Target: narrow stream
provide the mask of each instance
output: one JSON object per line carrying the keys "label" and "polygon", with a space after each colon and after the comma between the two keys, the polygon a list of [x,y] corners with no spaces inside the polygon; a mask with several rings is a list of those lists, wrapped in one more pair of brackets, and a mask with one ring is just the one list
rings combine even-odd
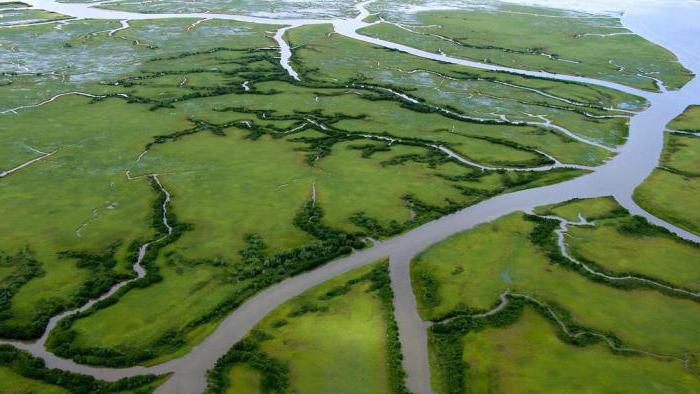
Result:
{"label": "narrow stream", "polygon": [[[176,372],[158,391],[164,393],[195,393],[203,391],[206,386],[205,374],[229,348],[244,337],[264,316],[289,299],[337,275],[367,264],[381,257],[391,256],[390,274],[395,297],[394,301],[409,389],[418,394],[431,393],[428,361],[426,324],[418,315],[410,281],[409,263],[416,254],[449,236],[516,211],[529,211],[538,206],[556,203],[575,198],[592,198],[612,195],[627,209],[691,241],[700,242],[700,237],[669,224],[645,212],[632,201],[632,192],[656,167],[663,145],[663,135],[666,124],[691,104],[700,103],[700,80],[694,79],[681,90],[656,94],[610,82],[575,76],[514,69],[445,56],[362,35],[356,30],[369,25],[361,20],[369,15],[363,3],[356,5],[359,15],[353,19],[319,20],[282,20],[222,14],[142,14],[91,8],[88,4],[58,3],[52,0],[24,0],[34,6],[74,17],[118,20],[175,18],[223,19],[288,26],[277,31],[276,39],[280,45],[283,66],[293,78],[299,78],[290,65],[291,49],[283,38],[284,32],[293,27],[312,24],[332,23],[337,34],[429,59],[483,69],[599,85],[645,97],[652,105],[631,119],[629,139],[616,156],[590,174],[559,184],[500,195],[429,223],[367,249],[329,263],[309,272],[290,278],[268,288],[249,299],[224,319],[212,334],[183,357],[155,366],[116,369],[86,366],[56,356],[44,349],[45,336],[62,316],[54,317],[42,339],[32,344],[7,341],[44,359],[48,366],[90,375],[107,380],[148,373]],[[679,7],[660,4],[658,12],[644,10],[626,15],[623,22],[634,31],[674,51],[687,68],[700,74],[700,44],[697,39],[697,22],[700,18],[700,5]],[[140,268],[141,253],[134,269]],[[676,33],[683,43],[677,45]],[[92,302],[79,309],[88,309]],[[165,220],[166,201],[163,210]],[[100,299],[113,293],[114,289]]]}
{"label": "narrow stream", "polygon": [[0,171],[0,178],[3,178],[12,174],[34,163],[42,160],[56,153],[56,150],[48,153],[40,152],[42,155],[36,158],[27,161],[8,170]]}
{"label": "narrow stream", "polygon": [[620,276],[614,276],[596,270],[588,264],[583,262],[576,258],[569,252],[569,248],[566,242],[566,236],[569,230],[569,226],[592,225],[596,225],[579,216],[579,221],[575,222],[569,221],[558,216],[549,215],[547,216],[539,216],[543,218],[555,220],[560,223],[559,229],[555,231],[557,235],[559,249],[562,256],[582,268],[590,274],[611,281],[621,281],[640,282],[651,286],[652,288],[663,289],[690,297],[700,299],[700,292],[675,287],[653,280],[640,276],[627,274]]}

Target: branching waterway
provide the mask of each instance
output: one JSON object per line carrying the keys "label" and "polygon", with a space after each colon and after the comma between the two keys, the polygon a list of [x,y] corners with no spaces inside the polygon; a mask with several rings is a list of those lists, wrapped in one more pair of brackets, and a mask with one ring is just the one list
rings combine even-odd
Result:
{"label": "branching waterway", "polygon": [[[364,3],[357,4],[358,17],[350,19],[317,20],[260,18],[236,15],[200,13],[166,14],[146,14],[99,9],[85,3],[61,3],[51,0],[24,0],[33,6],[77,18],[106,19],[120,21],[122,28],[128,28],[128,20],[171,18],[222,19],[282,26],[274,36],[281,49],[281,66],[295,79],[299,78],[289,61],[293,54],[283,35],[293,27],[315,24],[332,24],[336,33],[354,39],[428,59],[482,69],[603,86],[646,98],[650,102],[649,108],[631,117],[629,139],[615,157],[589,174],[559,184],[500,195],[429,223],[369,248],[336,260],[311,271],[285,280],[253,296],[226,317],[211,335],[182,357],[156,366],[115,369],[86,366],[55,356],[44,348],[45,338],[58,321],[70,314],[88,309],[96,302],[113,294],[127,282],[121,283],[101,297],[76,310],[54,317],[41,340],[31,344],[7,341],[44,359],[48,366],[90,375],[107,380],[148,373],[175,373],[158,391],[166,393],[194,393],[203,391],[206,385],[205,374],[229,348],[244,337],[264,316],[289,299],[335,276],[385,256],[390,256],[390,273],[395,297],[394,301],[409,389],[416,393],[431,393],[428,357],[426,323],[419,317],[410,281],[409,263],[417,253],[449,236],[516,211],[530,211],[537,206],[565,201],[573,198],[614,197],[633,214],[640,215],[688,240],[700,243],[700,237],[660,220],[638,207],[632,200],[632,192],[656,167],[663,145],[663,134],[666,124],[691,104],[700,103],[700,82],[696,78],[679,91],[667,91],[657,94],[610,82],[577,76],[514,69],[452,57],[362,35],[357,30],[370,25],[363,21],[369,14]],[[686,67],[698,74],[700,70],[700,44],[690,36],[700,17],[699,5],[673,8],[678,4],[660,4],[658,12],[640,12],[626,15],[623,21],[633,31],[674,51]],[[162,208],[164,225],[169,229],[166,214],[169,196],[156,174],[152,178],[166,197]],[[134,269],[140,277],[144,273],[140,263],[148,244],[141,247]]]}

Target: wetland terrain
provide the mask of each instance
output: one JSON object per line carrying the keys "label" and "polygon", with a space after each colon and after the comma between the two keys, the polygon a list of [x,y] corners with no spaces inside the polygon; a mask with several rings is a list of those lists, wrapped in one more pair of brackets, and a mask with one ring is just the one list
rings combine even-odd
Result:
{"label": "wetland terrain", "polygon": [[547,2],[380,0],[366,2],[209,0],[195,3],[170,0],[152,2],[27,0],[0,3],[0,393],[265,393],[700,392],[700,139],[700,46],[689,37],[699,32],[700,3],[680,0],[629,7],[598,0],[604,9],[583,9]]}

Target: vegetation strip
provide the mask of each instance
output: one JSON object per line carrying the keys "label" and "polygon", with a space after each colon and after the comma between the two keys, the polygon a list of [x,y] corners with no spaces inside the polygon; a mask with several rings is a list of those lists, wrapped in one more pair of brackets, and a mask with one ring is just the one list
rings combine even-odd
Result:
{"label": "vegetation strip", "polygon": [[50,369],[45,367],[43,360],[32,356],[28,353],[8,345],[0,344],[0,366],[6,367],[22,376],[64,388],[73,393],[79,394],[102,393],[118,393],[127,391],[135,393],[151,393],[154,387],[148,387],[160,378],[152,375],[139,376],[121,379],[115,382],[107,382],[98,380],[90,376],[82,375],[55,369]]}

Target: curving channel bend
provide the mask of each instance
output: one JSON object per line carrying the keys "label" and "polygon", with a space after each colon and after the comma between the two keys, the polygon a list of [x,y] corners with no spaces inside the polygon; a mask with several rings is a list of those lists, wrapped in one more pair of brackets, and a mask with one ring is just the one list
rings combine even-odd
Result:
{"label": "curving channel bend", "polygon": [[[409,263],[419,252],[451,235],[516,211],[529,211],[537,206],[556,203],[575,198],[592,198],[612,195],[628,210],[672,231],[685,239],[700,243],[700,237],[662,221],[638,207],[632,200],[633,190],[656,168],[663,146],[663,135],[666,124],[691,104],[700,103],[700,81],[696,78],[680,90],[655,94],[614,83],[576,76],[514,69],[449,57],[362,35],[357,30],[370,24],[362,22],[369,14],[365,7],[368,2],[357,4],[358,17],[351,19],[317,20],[281,20],[222,14],[144,14],[98,9],[88,4],[72,3],[58,3],[54,0],[23,0],[33,6],[77,18],[109,19],[123,21],[135,19],[182,18],[225,19],[256,23],[283,25],[275,37],[281,48],[281,64],[294,79],[299,78],[289,63],[293,51],[284,40],[284,34],[288,29],[309,24],[332,24],[335,31],[341,35],[383,47],[396,49],[420,57],[477,68],[605,86],[647,98],[650,104],[648,108],[632,117],[628,141],[614,158],[587,175],[559,184],[500,195],[429,223],[367,249],[336,260],[311,271],[283,281],[255,295],[226,317],[212,334],[183,357],[156,366],[115,369],[80,365],[71,360],[59,358],[45,349],[44,342],[49,331],[64,315],[54,317],[53,324],[40,340],[34,343],[5,341],[45,359],[47,366],[90,375],[109,381],[133,375],[175,373],[158,391],[162,393],[196,393],[205,390],[205,372],[267,314],[289,299],[337,275],[367,264],[381,257],[390,256],[390,273],[395,297],[394,301],[409,389],[416,393],[431,393],[427,346],[427,324],[418,315],[410,281]],[[700,44],[689,33],[700,19],[700,6],[659,4],[660,10],[645,10],[625,15],[623,22],[632,30],[674,51],[687,68],[700,75]],[[166,196],[163,213],[167,210],[167,192],[155,174],[153,178]],[[133,266],[138,274],[140,259]],[[117,290],[112,290],[100,298],[107,297]],[[92,305],[93,301],[79,309],[83,310]],[[163,224],[168,227],[166,216]]]}

